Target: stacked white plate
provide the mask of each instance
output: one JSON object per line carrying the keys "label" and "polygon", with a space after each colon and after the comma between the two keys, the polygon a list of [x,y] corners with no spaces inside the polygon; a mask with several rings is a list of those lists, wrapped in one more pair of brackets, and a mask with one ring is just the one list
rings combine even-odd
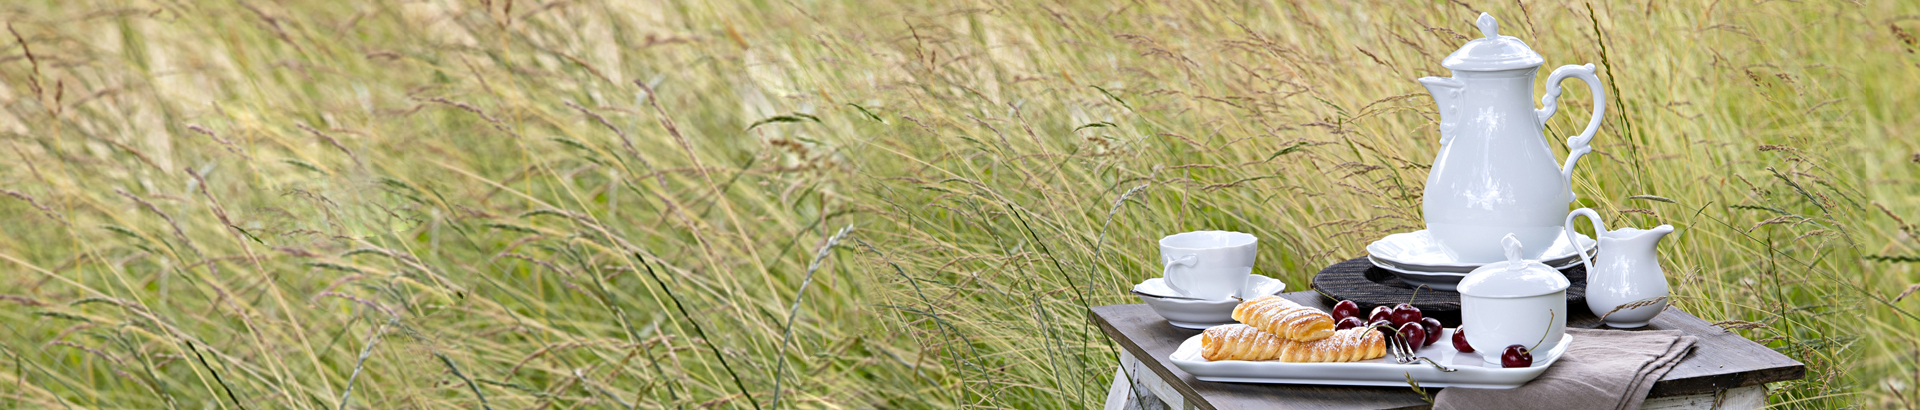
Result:
{"label": "stacked white plate", "polygon": [[[1454,291],[1459,281],[1472,271],[1486,264],[1456,261],[1443,250],[1438,242],[1431,237],[1425,229],[1413,232],[1393,234],[1367,245],[1369,260],[1373,265],[1391,272],[1410,285],[1417,286],[1425,285],[1432,289]],[[1579,252],[1592,252],[1597,243],[1587,235],[1575,233],[1580,247],[1575,247],[1562,235],[1543,253],[1542,262],[1557,269],[1564,269],[1580,263]]]}

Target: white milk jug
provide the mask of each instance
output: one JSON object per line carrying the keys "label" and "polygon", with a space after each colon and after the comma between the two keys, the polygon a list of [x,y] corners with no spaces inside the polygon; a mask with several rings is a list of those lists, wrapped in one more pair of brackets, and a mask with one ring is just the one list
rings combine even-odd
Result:
{"label": "white milk jug", "polygon": [[1669,290],[1663,270],[1657,259],[1656,246],[1668,234],[1674,232],[1674,226],[1662,225],[1648,230],[1625,228],[1608,231],[1597,213],[1588,208],[1579,208],[1565,218],[1565,229],[1571,237],[1574,219],[1579,216],[1587,216],[1593,224],[1598,242],[1598,254],[1590,259],[1584,252],[1580,256],[1586,269],[1588,287],[1585,294],[1587,306],[1594,315],[1601,317],[1608,326],[1616,328],[1636,328],[1644,326],[1664,310]]}

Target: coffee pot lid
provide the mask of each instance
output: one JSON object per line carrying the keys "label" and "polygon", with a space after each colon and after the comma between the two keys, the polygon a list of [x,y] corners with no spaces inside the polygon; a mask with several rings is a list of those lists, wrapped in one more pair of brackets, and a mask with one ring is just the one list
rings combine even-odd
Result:
{"label": "coffee pot lid", "polygon": [[1442,65],[1450,70],[1471,71],[1494,71],[1536,67],[1545,63],[1544,58],[1532,50],[1522,41],[1516,37],[1500,35],[1498,22],[1490,14],[1482,13],[1477,19],[1476,24],[1485,37],[1472,40],[1444,59]]}
{"label": "coffee pot lid", "polygon": [[1521,243],[1514,235],[1509,234],[1501,239],[1508,261],[1490,263],[1472,271],[1458,284],[1457,291],[1463,295],[1490,298],[1514,298],[1538,296],[1566,290],[1570,285],[1570,281],[1558,271],[1536,260],[1522,260],[1521,255]]}

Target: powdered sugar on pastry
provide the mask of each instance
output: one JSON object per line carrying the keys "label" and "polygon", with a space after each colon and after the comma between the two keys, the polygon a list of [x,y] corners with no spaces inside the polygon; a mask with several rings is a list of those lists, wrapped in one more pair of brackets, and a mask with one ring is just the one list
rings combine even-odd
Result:
{"label": "powdered sugar on pastry", "polygon": [[1201,356],[1209,361],[1228,360],[1277,360],[1287,362],[1346,362],[1372,359],[1384,356],[1385,352],[1384,338],[1380,333],[1367,328],[1355,328],[1335,332],[1329,337],[1310,342],[1303,342],[1286,340],[1244,324],[1231,324],[1212,327],[1202,333]]}
{"label": "powdered sugar on pastry", "polygon": [[1303,306],[1281,297],[1270,295],[1243,301],[1235,307],[1231,317],[1235,320],[1284,339],[1296,341],[1313,341],[1323,339],[1333,334],[1335,323],[1330,315],[1313,308]]}
{"label": "powdered sugar on pastry", "polygon": [[1288,362],[1346,362],[1366,360],[1385,356],[1385,347],[1384,336],[1377,331],[1363,327],[1337,331],[1330,337],[1312,342],[1294,342],[1284,343],[1277,360]]}
{"label": "powdered sugar on pastry", "polygon": [[1270,360],[1279,356],[1283,340],[1273,335],[1244,324],[1228,324],[1209,328],[1202,333],[1202,357],[1210,361],[1223,360]]}

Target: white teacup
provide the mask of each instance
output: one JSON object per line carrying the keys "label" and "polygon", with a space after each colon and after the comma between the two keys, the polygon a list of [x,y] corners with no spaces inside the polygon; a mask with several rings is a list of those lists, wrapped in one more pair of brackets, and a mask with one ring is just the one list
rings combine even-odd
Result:
{"label": "white teacup", "polygon": [[1181,296],[1214,300],[1225,299],[1236,294],[1246,281],[1255,260],[1257,245],[1257,237],[1244,233],[1224,231],[1193,231],[1168,236],[1159,240],[1163,270],[1166,285]]}

